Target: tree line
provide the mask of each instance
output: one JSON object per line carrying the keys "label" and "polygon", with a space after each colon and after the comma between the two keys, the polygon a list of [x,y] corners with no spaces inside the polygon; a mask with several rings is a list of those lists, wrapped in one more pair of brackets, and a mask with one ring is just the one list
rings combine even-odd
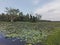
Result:
{"label": "tree line", "polygon": [[21,10],[17,9],[11,8],[6,8],[5,12],[7,13],[1,13],[0,16],[0,21],[8,21],[12,22],[17,21],[22,21],[26,22],[24,21],[35,22],[40,21],[41,17],[41,15],[37,14],[35,15],[37,16],[32,16],[34,15],[28,13],[26,14],[22,14],[24,13],[19,11]]}

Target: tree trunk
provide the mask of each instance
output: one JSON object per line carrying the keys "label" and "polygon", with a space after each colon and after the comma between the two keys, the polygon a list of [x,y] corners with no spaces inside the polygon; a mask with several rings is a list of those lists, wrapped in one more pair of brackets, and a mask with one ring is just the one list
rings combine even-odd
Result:
{"label": "tree trunk", "polygon": [[11,19],[11,22],[13,22],[13,19]]}
{"label": "tree trunk", "polygon": [[13,22],[13,16],[11,16],[11,20],[9,21]]}

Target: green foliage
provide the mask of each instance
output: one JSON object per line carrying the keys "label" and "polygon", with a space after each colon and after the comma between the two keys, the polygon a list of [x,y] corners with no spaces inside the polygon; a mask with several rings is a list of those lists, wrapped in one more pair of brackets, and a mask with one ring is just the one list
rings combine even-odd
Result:
{"label": "green foliage", "polygon": [[[20,12],[19,9],[7,8],[6,9],[7,14],[10,16],[10,21],[13,22],[16,17],[16,15]],[[5,16],[6,16],[6,15],[5,14]],[[8,17],[7,16],[7,18],[8,18]]]}
{"label": "green foliage", "polygon": [[27,41],[29,43],[35,43],[40,42],[43,38],[40,31],[36,30],[38,31],[34,30],[21,30],[23,31],[19,32],[19,34],[14,33],[16,34],[13,33],[8,35],[8,37],[18,37],[22,39],[23,40]]}
{"label": "green foliage", "polygon": [[[43,38],[44,40],[44,38],[47,33],[44,31],[43,30],[43,26],[45,25],[41,25],[40,22],[38,26],[38,23],[33,23],[25,22],[27,23],[21,22],[14,22],[16,23],[12,23],[8,24],[5,30],[7,31],[7,37],[18,37],[22,39],[23,40],[25,40],[29,43],[36,43],[42,41]],[[47,31],[46,28],[45,30]],[[40,27],[41,27],[41,28],[40,29]],[[44,27],[44,28],[45,28],[46,27]],[[43,34],[42,35],[42,33],[43,33]]]}
{"label": "green foliage", "polygon": [[38,18],[37,16],[34,16],[31,14],[26,13],[28,14],[22,14],[24,13],[19,11],[21,10],[17,9],[11,8],[6,8],[6,12],[5,10],[6,14],[4,13],[0,14],[0,21],[10,21],[11,22],[18,21],[31,22],[37,22],[37,19],[38,21],[41,17]]}
{"label": "green foliage", "polygon": [[[36,23],[32,23],[32,22],[13,22],[12,24],[11,22],[0,22],[0,31],[1,31],[6,34],[6,36],[12,38],[13,37],[21,38],[22,40],[26,40],[28,43],[38,43],[38,42],[46,41],[48,44],[50,44],[50,41],[51,43],[54,43],[55,39],[57,40],[57,42],[59,42],[57,38],[55,38],[55,36],[54,36],[54,38],[52,38],[53,35],[57,35],[54,30],[56,30],[56,32],[60,32],[60,31],[58,31],[60,29],[60,23],[59,22],[36,22]],[[59,35],[57,36],[56,37],[58,37]],[[50,38],[50,36],[52,37]],[[46,41],[47,38],[47,41]],[[57,28],[57,27],[59,27]],[[52,34],[54,34],[52,35]],[[52,35],[52,36],[51,35]],[[59,37],[60,38],[60,37]],[[52,40],[51,39],[52,39]],[[48,41],[49,40],[49,41]],[[51,41],[50,40],[51,40]],[[54,40],[54,41],[53,40]]]}

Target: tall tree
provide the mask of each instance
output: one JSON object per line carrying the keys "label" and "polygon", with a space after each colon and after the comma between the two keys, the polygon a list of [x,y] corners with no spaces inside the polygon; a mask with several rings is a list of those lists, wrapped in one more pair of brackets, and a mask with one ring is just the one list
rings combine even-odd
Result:
{"label": "tall tree", "polygon": [[5,21],[6,19],[6,17],[4,13],[2,13],[1,16],[1,21]]}
{"label": "tall tree", "polygon": [[19,15],[19,21],[23,21],[24,17],[23,12],[20,12]]}
{"label": "tall tree", "polygon": [[30,21],[32,22],[33,17],[31,13],[30,16]]}
{"label": "tall tree", "polygon": [[25,20],[28,21],[29,21],[29,14],[27,13],[25,17]]}
{"label": "tall tree", "polygon": [[9,16],[10,14],[10,21],[13,22],[16,17],[15,16],[19,13],[19,9],[10,8],[6,8],[6,11]]}
{"label": "tall tree", "polygon": [[41,15],[40,14],[36,14],[37,20],[38,21],[40,21],[41,17]]}

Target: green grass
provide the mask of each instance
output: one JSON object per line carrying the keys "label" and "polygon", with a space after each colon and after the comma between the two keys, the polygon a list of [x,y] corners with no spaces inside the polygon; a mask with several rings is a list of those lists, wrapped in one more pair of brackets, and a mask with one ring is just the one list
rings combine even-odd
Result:
{"label": "green grass", "polygon": [[50,35],[48,36],[46,41],[47,45],[60,45],[60,28],[56,28],[54,32]]}

